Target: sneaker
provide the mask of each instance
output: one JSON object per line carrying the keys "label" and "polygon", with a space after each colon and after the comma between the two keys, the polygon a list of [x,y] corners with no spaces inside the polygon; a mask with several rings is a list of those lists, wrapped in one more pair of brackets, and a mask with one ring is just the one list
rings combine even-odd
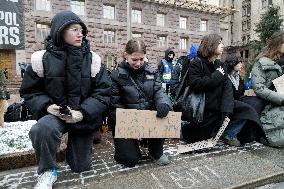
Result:
{"label": "sneaker", "polygon": [[40,175],[39,174],[37,185],[36,183],[35,189],[52,189],[52,185],[56,182],[57,178],[57,170],[55,169],[51,170],[46,171]]}
{"label": "sneaker", "polygon": [[240,147],[239,146],[241,145],[239,140],[236,138],[232,138],[232,139],[228,137],[225,136],[224,138],[224,142],[229,145],[232,146]]}
{"label": "sneaker", "polygon": [[156,164],[161,166],[166,165],[168,165],[170,162],[167,155],[163,154],[159,159],[155,160]]}

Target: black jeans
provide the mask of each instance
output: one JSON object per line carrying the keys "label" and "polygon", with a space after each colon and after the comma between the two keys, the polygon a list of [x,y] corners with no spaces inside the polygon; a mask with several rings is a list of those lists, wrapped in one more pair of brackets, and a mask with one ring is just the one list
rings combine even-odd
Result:
{"label": "black jeans", "polygon": [[91,165],[92,157],[93,136],[93,132],[83,132],[83,133],[72,131],[67,129],[68,125],[55,116],[51,115],[47,115],[38,120],[38,122],[34,125],[33,125],[29,133],[29,136],[32,142],[33,147],[35,151],[36,156],[38,165],[38,175],[49,169],[58,168],[56,161],[56,154],[59,148],[61,141],[62,134],[68,132],[68,140],[66,152],[66,160],[70,167],[72,171],[77,172],[81,172],[89,169]]}
{"label": "black jeans", "polygon": [[[139,145],[139,141],[135,139],[114,139],[115,150],[115,154],[114,157],[117,162],[124,165],[128,167],[134,167],[138,162],[141,157],[141,155]],[[155,159],[159,159],[163,154],[163,147],[164,139],[145,139],[143,140],[148,140],[148,150],[151,156]]]}

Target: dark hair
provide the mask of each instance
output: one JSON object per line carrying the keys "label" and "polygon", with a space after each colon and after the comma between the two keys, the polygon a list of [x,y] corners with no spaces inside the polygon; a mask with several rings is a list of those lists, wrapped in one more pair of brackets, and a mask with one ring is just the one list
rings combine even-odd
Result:
{"label": "dark hair", "polygon": [[231,54],[227,54],[225,59],[224,62],[227,67],[228,71],[229,72],[230,72],[235,69],[233,68],[242,61],[242,58],[235,53],[229,53]]}
{"label": "dark hair", "polygon": [[222,39],[222,37],[216,34],[208,34],[210,35],[206,35],[202,38],[201,43],[198,50],[198,54],[205,58],[209,58],[215,55],[215,52]]}
{"label": "dark hair", "polygon": [[125,50],[125,51],[127,54],[131,54],[136,52],[146,54],[146,46],[144,42],[140,39],[136,38],[132,38],[134,39],[129,40],[126,45]]}
{"label": "dark hair", "polygon": [[284,31],[275,31],[272,36],[267,40],[267,44],[265,48],[263,50],[258,56],[257,58],[265,57],[269,58],[273,60],[279,59],[280,57],[280,53],[278,51],[281,46],[284,42]]}

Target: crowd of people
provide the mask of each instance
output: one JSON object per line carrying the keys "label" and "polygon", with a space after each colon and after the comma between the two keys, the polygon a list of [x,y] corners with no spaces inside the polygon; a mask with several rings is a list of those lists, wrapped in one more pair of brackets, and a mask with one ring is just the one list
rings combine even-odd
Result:
{"label": "crowd of people", "polygon": [[[72,171],[81,172],[90,169],[92,157],[93,133],[101,124],[104,115],[108,114],[108,124],[115,137],[116,108],[144,110],[155,110],[158,119],[166,117],[173,109],[172,105],[180,88],[180,84],[183,79],[192,92],[197,94],[201,93],[205,94],[205,104],[202,123],[191,120],[185,120],[181,132],[183,142],[190,143],[214,137],[226,117],[230,119],[229,124],[223,135],[224,142],[230,145],[239,146],[247,142],[256,141],[275,147],[284,147],[284,95],[276,91],[272,81],[283,74],[283,63],[279,61],[284,52],[284,31],[279,31],[272,35],[259,57],[252,70],[253,86],[256,96],[244,96],[244,81],[239,74],[243,61],[237,54],[229,54],[224,61],[220,60],[224,47],[221,36],[214,34],[205,35],[199,45],[192,45],[188,54],[175,61],[175,51],[170,48],[165,53],[165,57],[158,63],[158,72],[145,61],[146,45],[141,39],[132,39],[127,42],[123,55],[123,61],[109,74],[97,53],[90,50],[90,43],[86,38],[88,30],[85,24],[77,15],[70,11],[62,11],[53,17],[49,36],[45,39],[45,50],[38,51],[32,54],[31,65],[27,67],[20,90],[20,94],[24,99],[30,111],[36,114],[37,122],[31,129],[29,134],[37,159],[39,176],[36,188],[51,188],[57,177],[56,153],[59,148],[61,138],[64,133],[68,132],[68,137],[66,159]],[[166,165],[170,163],[169,158],[163,152],[164,139],[122,139],[114,138],[114,145],[115,149],[114,158],[118,163],[128,167],[134,167],[141,159],[140,147],[147,147],[150,156],[157,165]]]}

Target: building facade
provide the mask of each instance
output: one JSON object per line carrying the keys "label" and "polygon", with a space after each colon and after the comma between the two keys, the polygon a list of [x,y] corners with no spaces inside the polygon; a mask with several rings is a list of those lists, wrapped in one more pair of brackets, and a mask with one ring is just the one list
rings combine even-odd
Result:
{"label": "building facade", "polygon": [[[271,5],[280,7],[280,15],[284,18],[284,0],[242,0],[240,1],[232,1],[232,7],[239,11],[234,13],[231,17],[232,28],[231,41],[231,45],[240,52],[241,56],[246,60],[252,59],[255,55],[253,51],[249,48],[248,43],[251,41],[258,40],[258,34],[255,32],[256,26],[259,23],[261,16]],[[284,21],[281,25],[284,26]]]}
{"label": "building facade", "polygon": [[[147,46],[147,57],[150,63],[155,67],[161,58],[163,58],[165,50],[170,47],[174,49],[176,56],[186,55],[191,44],[198,44],[203,36],[210,33],[218,33],[224,35],[220,23],[221,20],[231,13],[231,9],[225,7],[213,0],[204,1],[194,0],[190,1],[186,0],[177,1],[173,0],[122,0],[118,1],[114,0],[69,0],[65,1],[55,0],[23,0],[24,14],[23,16],[25,28],[25,50],[14,50],[0,49],[1,57],[7,57],[2,61],[5,65],[9,64],[9,78],[11,82],[15,80],[21,80],[19,63],[30,63],[31,54],[35,51],[43,49],[43,42],[50,30],[50,22],[52,17],[58,12],[62,10],[70,10],[79,15],[81,19],[85,22],[89,31],[87,36],[91,43],[91,49],[99,54],[109,69],[112,69],[116,63],[122,61],[122,55],[126,42],[133,37],[139,37],[143,39]],[[224,29],[228,33],[228,25]]]}

